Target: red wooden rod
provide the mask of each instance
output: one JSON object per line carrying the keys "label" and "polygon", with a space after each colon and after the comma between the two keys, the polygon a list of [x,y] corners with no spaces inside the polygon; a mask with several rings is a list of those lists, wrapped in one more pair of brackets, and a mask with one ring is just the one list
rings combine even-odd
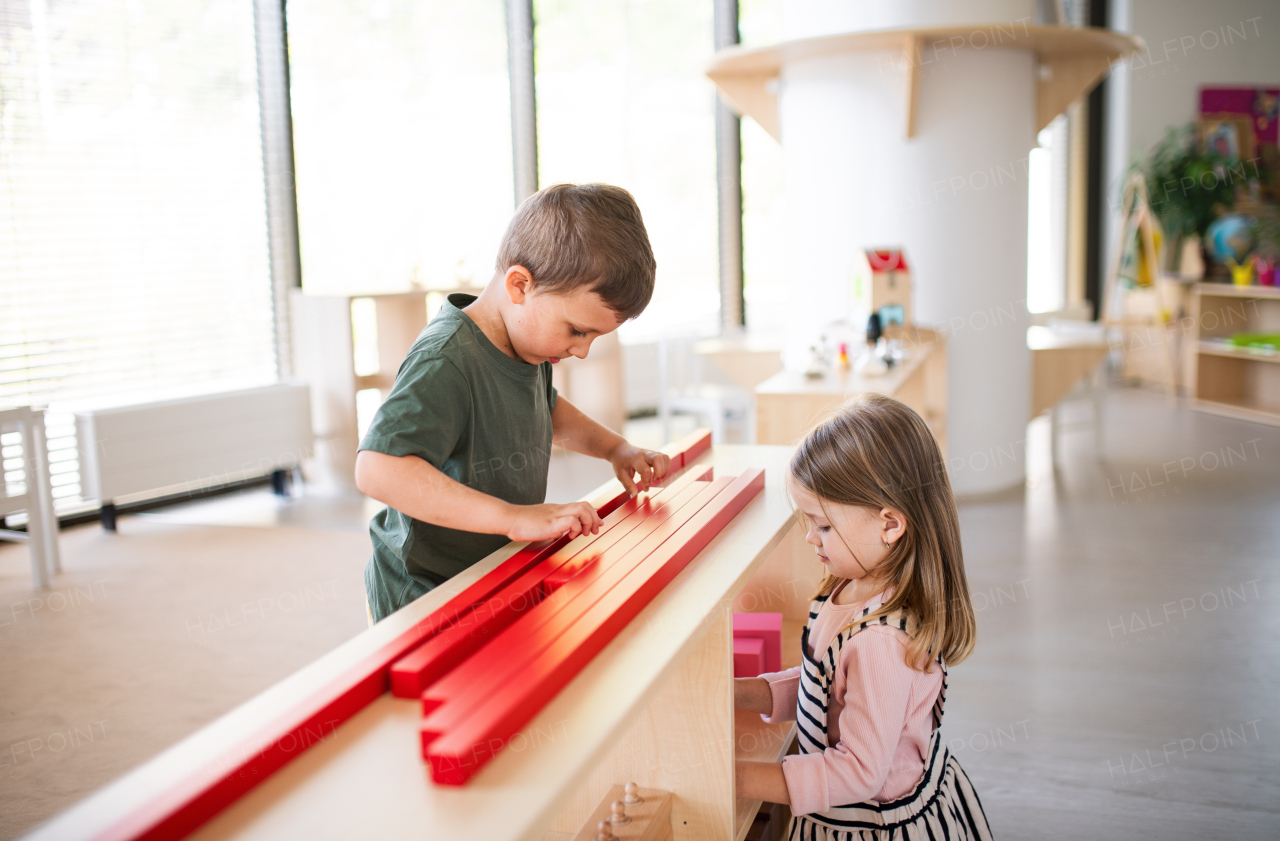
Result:
{"label": "red wooden rod", "polygon": [[600,538],[619,537],[613,533],[620,530],[624,534],[639,523],[635,512],[643,507],[643,499],[630,499],[606,518],[598,535],[581,535],[540,560],[522,574],[480,603],[459,612],[455,619],[390,666],[390,687],[393,695],[406,698],[417,698],[426,685],[452,667],[542,598],[541,583],[546,576]]}
{"label": "red wooden rod", "polygon": [[625,539],[601,554],[596,563],[524,616],[481,649],[452,673],[422,694],[423,714],[433,712],[446,701],[450,703],[433,721],[453,721],[500,684],[504,677],[547,645],[577,616],[598,599],[631,568],[671,535],[732,480],[722,479],[708,483],[697,483],[653,512],[644,524],[632,531]]}
{"label": "red wooden rod", "polygon": [[423,727],[424,750],[437,783],[462,785],[485,764],[575,676],[665,587],[764,486],[763,470],[746,470],[734,483],[681,528],[677,536],[646,557],[639,567],[542,653],[517,672],[500,693],[493,693],[463,723],[438,737]]}
{"label": "red wooden rod", "polygon": [[672,445],[673,449],[680,453],[681,467],[688,466],[704,452],[710,449],[712,442],[712,432],[707,429],[699,429]]}
{"label": "red wooden rod", "polygon": [[604,526],[598,534],[581,535],[535,565],[518,578],[391,665],[390,676],[391,691],[396,697],[418,698],[426,687],[445,674],[544,598],[549,590],[543,583],[549,575],[571,576],[589,560],[622,539],[649,516],[651,505],[679,493],[709,470],[692,471],[665,488],[656,488],[646,496],[630,499],[604,519]]}
{"label": "red wooden rod", "polygon": [[656,512],[649,526],[650,533],[641,540],[617,546],[601,564],[579,577],[536,611],[525,617],[513,628],[478,652],[446,679],[423,693],[424,730],[437,734],[447,732],[465,718],[493,692],[499,691],[504,681],[534,658],[602,598],[650,554],[668,540],[734,481],[730,476],[712,482],[682,503],[672,502],[673,512]]}
{"label": "red wooden rod", "polygon": [[[451,625],[472,608],[490,598],[499,590],[569,542],[566,536],[553,541],[538,541],[523,548],[435,611],[422,625],[421,634],[424,639]],[[679,441],[669,445],[661,450],[672,457],[671,471],[657,484],[664,484],[677,472],[710,447],[711,435],[710,430],[697,430]],[[606,517],[631,498],[625,489],[618,492],[604,494],[591,502],[600,517]],[[688,448],[693,454],[686,458],[685,452]]]}

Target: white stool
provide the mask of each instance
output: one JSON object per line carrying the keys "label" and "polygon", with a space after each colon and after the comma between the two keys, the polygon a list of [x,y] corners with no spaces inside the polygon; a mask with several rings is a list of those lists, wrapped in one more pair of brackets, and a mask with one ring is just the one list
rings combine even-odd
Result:
{"label": "white stool", "polygon": [[[54,510],[44,422],[44,410],[26,407],[0,409],[0,433],[19,431],[21,436],[22,464],[24,493],[7,496],[6,482],[0,481],[0,537],[29,542],[34,588],[41,589],[48,588],[50,575],[61,572],[57,518]],[[26,510],[28,520],[26,532],[3,529],[5,515]]]}

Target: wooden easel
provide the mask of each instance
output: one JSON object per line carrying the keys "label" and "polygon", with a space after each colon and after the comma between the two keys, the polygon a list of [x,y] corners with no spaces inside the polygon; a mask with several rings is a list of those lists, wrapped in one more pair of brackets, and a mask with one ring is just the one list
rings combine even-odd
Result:
{"label": "wooden easel", "polygon": [[[1167,392],[1171,398],[1177,395],[1179,377],[1175,351],[1169,339],[1167,327],[1170,311],[1158,282],[1161,262],[1160,255],[1156,245],[1156,233],[1160,226],[1151,210],[1144,177],[1140,174],[1134,174],[1127,180],[1123,191],[1121,233],[1103,293],[1099,320],[1108,327],[1115,326],[1124,331],[1130,328],[1151,326],[1151,322],[1116,314],[1115,309],[1122,300],[1119,279],[1125,251],[1136,232],[1141,238],[1139,245],[1150,269],[1158,305],[1158,311],[1154,325],[1159,328],[1158,333],[1168,368]],[[1127,354],[1127,340],[1123,346]]]}

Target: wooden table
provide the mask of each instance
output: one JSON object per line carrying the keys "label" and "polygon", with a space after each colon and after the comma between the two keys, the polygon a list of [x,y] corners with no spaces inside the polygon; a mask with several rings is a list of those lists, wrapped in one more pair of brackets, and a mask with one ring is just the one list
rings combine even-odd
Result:
{"label": "wooden table", "polygon": [[1103,335],[1065,333],[1041,326],[1031,326],[1027,332],[1027,344],[1032,353],[1033,364],[1031,417],[1036,417],[1053,407],[1085,377],[1090,374],[1109,353],[1110,347]]}
{"label": "wooden table", "polygon": [[778,336],[742,332],[728,334],[699,341],[694,348],[696,353],[714,361],[735,384],[749,391],[782,370],[781,352],[783,340]]}
{"label": "wooden table", "polygon": [[[757,715],[736,713],[732,705],[732,611],[742,610],[784,613],[784,665],[799,663],[799,632],[823,569],[804,540],[782,486],[790,449],[783,447],[716,446],[694,462],[713,465],[718,475],[735,475],[752,465],[766,469],[766,488],[512,742],[465,787],[433,785],[421,758],[418,735],[419,703],[384,695],[341,726],[321,731],[316,744],[189,837],[199,839],[448,839],[567,839],[577,832],[612,784],[634,783],[675,793],[672,821],[675,838],[742,841],[760,804],[734,798],[733,758],[779,760],[794,736],[794,723],[766,726]],[[237,743],[258,726],[400,634],[524,545],[513,543],[61,814],[29,836],[42,841],[99,838],[121,816],[154,799],[173,778],[214,761],[224,745]],[[620,489],[614,480],[587,498]]]}
{"label": "wooden table", "polygon": [[908,357],[881,376],[865,377],[851,371],[832,371],[817,379],[806,378],[802,372],[784,370],[756,387],[757,441],[761,444],[795,445],[811,427],[845,401],[859,393],[875,392],[894,397],[917,411],[929,424],[945,457],[946,449],[947,364],[945,340],[933,331],[914,328],[904,342]]}

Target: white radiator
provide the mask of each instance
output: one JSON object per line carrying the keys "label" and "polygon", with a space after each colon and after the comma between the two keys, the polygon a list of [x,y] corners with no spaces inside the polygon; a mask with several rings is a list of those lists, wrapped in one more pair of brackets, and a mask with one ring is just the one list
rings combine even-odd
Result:
{"label": "white radiator", "polygon": [[129,500],[198,490],[293,469],[312,451],[312,436],[309,390],[306,384],[282,383],[263,387],[158,402],[75,411],[83,497],[100,499],[105,506]]}

